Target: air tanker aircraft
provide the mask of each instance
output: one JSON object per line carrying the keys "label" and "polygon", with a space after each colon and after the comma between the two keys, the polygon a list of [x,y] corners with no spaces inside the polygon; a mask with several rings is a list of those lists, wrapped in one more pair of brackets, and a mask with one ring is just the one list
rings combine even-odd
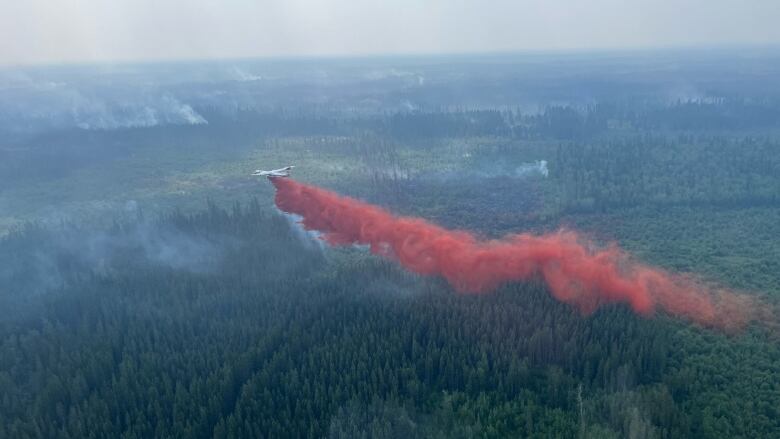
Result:
{"label": "air tanker aircraft", "polygon": [[286,167],[268,171],[260,170],[256,170],[251,174],[254,176],[263,176],[271,178],[276,177],[289,177],[290,173],[294,166],[288,166]]}

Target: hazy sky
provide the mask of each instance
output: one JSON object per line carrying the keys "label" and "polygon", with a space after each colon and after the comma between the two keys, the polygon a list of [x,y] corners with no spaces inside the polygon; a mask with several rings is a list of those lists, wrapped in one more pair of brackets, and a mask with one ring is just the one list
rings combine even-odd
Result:
{"label": "hazy sky", "polygon": [[604,48],[745,44],[780,44],[780,0],[418,0],[277,0],[0,0],[0,64],[54,63],[64,61],[82,61],[269,56],[328,55]]}

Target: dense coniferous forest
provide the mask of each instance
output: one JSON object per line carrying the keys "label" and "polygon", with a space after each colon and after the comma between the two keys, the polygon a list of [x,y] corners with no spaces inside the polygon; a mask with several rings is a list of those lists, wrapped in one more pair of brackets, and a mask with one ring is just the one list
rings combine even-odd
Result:
{"label": "dense coniferous forest", "polygon": [[[53,245],[51,269],[72,279],[53,289],[36,308],[20,302],[2,324],[2,436],[7,437],[203,436],[226,437],[343,437],[409,435],[416,437],[528,436],[707,437],[713,432],[748,438],[777,431],[778,349],[759,349],[761,336],[747,334],[731,340],[704,330],[691,330],[665,318],[642,319],[615,305],[587,318],[551,299],[541,283],[510,285],[489,296],[454,295],[442,281],[411,276],[389,261],[366,257],[364,249],[325,251],[310,237],[297,234],[285,219],[254,204],[225,211],[214,206],[196,215],[172,214],[149,225],[132,222],[111,228],[104,239],[124,244],[111,246],[100,272],[74,262],[85,249],[76,244],[89,232],[76,229],[26,229],[4,238],[3,247],[23,260],[36,257],[36,249]],[[131,238],[139,227],[152,228],[172,246],[193,247],[192,242],[209,242],[220,256],[204,266],[173,267],[144,258],[144,243]],[[715,358],[716,363],[691,364],[691,357]],[[720,385],[722,398],[704,397]],[[730,355],[745,356],[735,364],[728,361]],[[741,405],[740,398],[750,398],[750,406]]]}
{"label": "dense coniferous forest", "polygon": [[[268,80],[203,79],[221,66],[144,66],[131,83],[165,83],[177,71],[184,79],[144,91],[150,96],[168,93],[190,109],[165,113],[156,100],[133,102],[136,87],[87,71],[62,73],[87,97],[101,95],[88,87],[90,81],[122,98],[117,111],[108,100],[82,108],[49,106],[27,118],[0,103],[0,310],[0,438],[204,437],[419,438],[780,438],[780,332],[775,321],[727,334],[666,315],[638,316],[622,305],[605,306],[589,316],[552,298],[542,280],[504,285],[487,295],[458,294],[441,278],[417,276],[359,246],[330,247],[274,208],[272,185],[251,179],[251,170],[296,164],[294,178],[487,239],[514,233],[575,229],[598,245],[619,244],[638,260],[758,297],[769,310],[778,308],[780,286],[780,84],[752,72],[780,72],[777,54],[761,53],[738,69],[721,55],[551,59],[543,58],[419,60],[321,61],[240,65],[250,74],[268,73]],[[157,111],[159,122],[140,118],[149,107]],[[18,100],[23,87],[0,89]],[[656,72],[646,65],[676,65]],[[33,80],[51,72],[28,73]]]}

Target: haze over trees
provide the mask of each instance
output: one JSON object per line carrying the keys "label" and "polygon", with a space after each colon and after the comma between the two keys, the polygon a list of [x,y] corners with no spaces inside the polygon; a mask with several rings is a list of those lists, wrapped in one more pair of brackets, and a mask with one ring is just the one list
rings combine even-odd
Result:
{"label": "haze over trees", "polygon": [[[0,87],[0,121],[0,397],[0,438],[51,437],[436,437],[729,438],[780,437],[780,355],[776,329],[755,325],[735,335],[709,330],[663,315],[639,318],[623,306],[607,306],[588,316],[552,299],[541,281],[508,284],[487,295],[458,295],[440,278],[415,276],[361,248],[329,248],[273,208],[271,185],[249,179],[251,170],[297,164],[295,177],[407,214],[490,238],[516,232],[576,228],[603,245],[616,241],[640,260],[763,297],[768,306],[778,306],[780,262],[780,81],[777,54],[762,52],[735,68],[731,53],[642,55],[608,58],[444,58],[433,63],[418,59],[241,63],[242,79],[221,63],[129,67],[125,80],[84,69],[24,71],[30,81],[61,80],[43,102],[35,86]],[[70,107],[73,89],[85,98]],[[25,112],[8,102],[24,102]]]}

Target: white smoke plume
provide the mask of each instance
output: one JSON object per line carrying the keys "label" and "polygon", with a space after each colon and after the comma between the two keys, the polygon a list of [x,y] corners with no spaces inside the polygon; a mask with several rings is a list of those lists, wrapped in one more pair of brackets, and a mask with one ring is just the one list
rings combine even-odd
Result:
{"label": "white smoke plume", "polygon": [[246,82],[259,81],[263,79],[263,76],[253,74],[237,66],[233,66],[229,71],[229,79],[241,82]]}
{"label": "white smoke plume", "polygon": [[153,99],[147,102],[119,103],[119,104],[98,100],[81,101],[72,107],[72,115],[76,126],[83,129],[91,129],[108,130],[121,128],[150,127],[161,125],[195,125],[204,124],[208,122],[190,106],[182,103],[171,96],[166,95],[159,99]]}
{"label": "white smoke plume", "polygon": [[286,219],[295,235],[305,247],[321,250],[324,250],[324,243],[319,232],[312,230],[307,230],[301,225],[302,217],[298,215],[285,213],[278,209],[276,209],[278,213]]}
{"label": "white smoke plume", "polygon": [[535,162],[523,164],[517,167],[514,172],[514,177],[522,177],[537,174],[545,177],[549,176],[548,162],[545,160],[539,160]]}

